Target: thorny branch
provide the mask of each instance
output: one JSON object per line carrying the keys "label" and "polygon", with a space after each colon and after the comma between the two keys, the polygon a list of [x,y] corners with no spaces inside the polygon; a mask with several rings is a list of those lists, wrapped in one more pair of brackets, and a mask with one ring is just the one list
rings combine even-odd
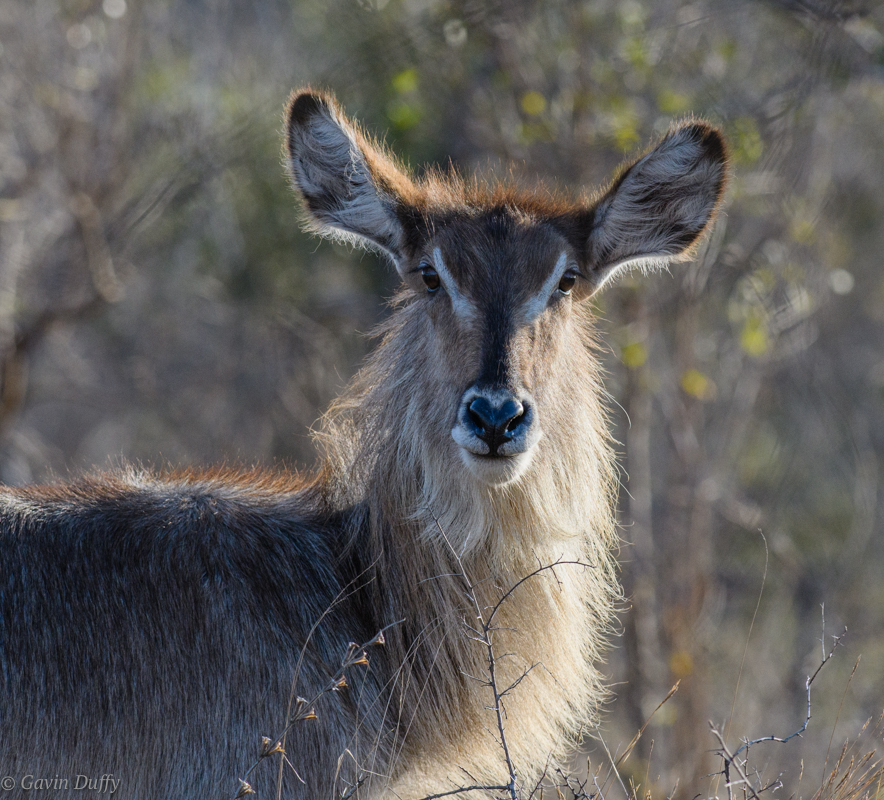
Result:
{"label": "thorny branch", "polygon": [[723,773],[728,791],[728,796],[732,796],[732,785],[730,774],[732,767],[739,777],[738,783],[743,784],[750,796],[758,800],[758,793],[774,787],[776,783],[758,790],[754,788],[748,776],[743,768],[745,760],[741,763],[738,759],[741,753],[748,752],[750,747],[765,742],[776,742],[784,744],[797,737],[802,736],[809,724],[811,717],[811,686],[822,669],[832,657],[847,632],[846,626],[841,635],[833,636],[833,642],[829,652],[825,651],[825,630],[823,630],[823,656],[821,661],[814,672],[808,676],[805,683],[806,697],[806,714],[803,723],[798,730],[784,737],[773,735],[747,740],[732,754],[727,747],[723,735],[715,725],[710,721],[710,727],[713,734],[718,740],[720,745],[719,752],[723,760]]}
{"label": "thorny branch", "polygon": [[[476,641],[486,648],[488,679],[483,681],[491,690],[493,697],[493,706],[488,707],[495,713],[499,742],[503,752],[510,782],[504,785],[480,785],[464,786],[445,792],[424,797],[422,800],[435,800],[439,798],[458,795],[472,791],[505,791],[509,800],[518,800],[517,775],[506,738],[504,697],[516,688],[527,675],[538,665],[534,664],[510,685],[501,691],[498,687],[496,669],[497,662],[502,656],[497,655],[494,648],[493,635],[495,630],[494,619],[501,607],[521,585],[544,571],[553,570],[558,566],[573,565],[591,569],[591,564],[575,560],[559,560],[550,564],[542,564],[509,587],[486,615],[480,606],[473,583],[469,579],[459,554],[451,544],[438,520],[434,518],[437,527],[455,559],[460,576],[466,585],[466,595],[473,607],[478,623],[477,627],[464,622]],[[581,786],[578,795],[567,780],[562,786],[570,790],[575,798],[586,797]],[[529,798],[535,797],[546,774],[544,769],[544,773],[529,794]]]}
{"label": "thorny branch", "polygon": [[501,603],[494,607],[486,622],[476,595],[475,589],[467,574],[459,555],[448,539],[441,525],[435,520],[437,526],[443,538],[454,556],[463,579],[467,587],[467,595],[473,605],[480,628],[476,630],[470,626],[479,641],[486,649],[489,678],[488,685],[492,692],[494,701],[492,709],[495,713],[500,743],[503,751],[508,773],[509,781],[501,790],[506,791],[511,800],[518,800],[516,789],[517,776],[506,738],[504,719],[505,712],[503,707],[502,696],[498,690],[496,675],[496,658],[493,642],[493,628],[491,624],[494,614]]}
{"label": "thorny branch", "polygon": [[475,791],[508,791],[511,785],[507,784],[505,785],[476,785],[466,786],[444,792],[426,796],[421,800],[437,800],[440,798],[455,796],[465,793]]}
{"label": "thorny branch", "polygon": [[490,626],[495,616],[505,601],[514,593],[517,588],[530,579],[547,570],[554,570],[557,566],[575,565],[587,568],[591,568],[590,564],[576,560],[558,560],[553,563],[539,566],[537,569],[526,575],[510,587],[493,607],[488,618],[488,623]]}
{"label": "thorny branch", "polygon": [[356,781],[340,796],[339,800],[348,800],[355,795],[365,782],[366,778],[365,773],[360,773],[357,777]]}
{"label": "thorny branch", "polygon": [[[741,783],[750,797],[760,800],[759,793],[779,785],[779,781],[756,791],[742,766],[736,759],[736,754],[731,754],[726,745],[723,736],[715,726],[711,725],[712,732],[720,742],[720,753],[724,759],[725,763],[724,771],[725,781],[729,799],[733,798],[732,787]],[[739,776],[739,781],[732,782],[729,774],[731,765]],[[766,738],[758,741],[765,741],[770,740]]]}

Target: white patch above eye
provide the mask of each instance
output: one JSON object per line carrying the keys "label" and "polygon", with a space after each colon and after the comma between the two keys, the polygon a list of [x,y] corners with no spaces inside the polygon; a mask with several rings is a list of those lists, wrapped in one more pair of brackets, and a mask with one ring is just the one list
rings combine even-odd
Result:
{"label": "white patch above eye", "polygon": [[525,322],[530,324],[546,309],[550,296],[560,282],[569,265],[567,253],[563,250],[550,274],[544,282],[540,290],[522,306],[522,313]]}
{"label": "white patch above eye", "polygon": [[455,315],[465,320],[475,320],[478,316],[478,312],[475,306],[460,290],[446,266],[442,257],[441,249],[437,246],[432,250],[433,264],[442,281],[443,287],[449,296]]}

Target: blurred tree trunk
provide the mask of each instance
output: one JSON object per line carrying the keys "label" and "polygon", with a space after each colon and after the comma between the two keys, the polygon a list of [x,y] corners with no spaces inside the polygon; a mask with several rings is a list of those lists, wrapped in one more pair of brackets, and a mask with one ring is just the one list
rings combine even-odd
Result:
{"label": "blurred tree trunk", "polygon": [[678,765],[682,783],[679,788],[679,797],[692,797],[701,779],[713,770],[709,744],[710,692],[708,677],[707,649],[702,622],[704,609],[714,576],[712,512],[708,496],[709,479],[704,426],[705,409],[702,400],[688,393],[696,367],[694,350],[698,329],[699,299],[695,293],[688,291],[679,304],[675,332],[675,367],[680,388],[673,399],[669,426],[676,446],[665,520],[668,549],[664,557],[668,575],[663,598],[663,619],[671,681],[681,681],[680,691],[674,699],[677,714],[673,730],[673,763]]}
{"label": "blurred tree trunk", "polygon": [[[631,546],[623,550],[626,558],[623,568],[624,591],[629,605],[624,621],[624,645],[626,649],[626,684],[622,693],[631,730],[639,731],[665,694],[668,675],[661,651],[657,569],[658,554],[654,539],[651,475],[653,395],[648,376],[647,347],[649,336],[649,315],[645,287],[638,286],[622,293],[621,318],[630,321],[632,356],[627,365],[622,404],[627,417],[625,467],[628,478],[625,491],[621,494],[623,501],[624,537]],[[643,736],[636,748],[635,756],[643,762],[650,756],[651,736]]]}

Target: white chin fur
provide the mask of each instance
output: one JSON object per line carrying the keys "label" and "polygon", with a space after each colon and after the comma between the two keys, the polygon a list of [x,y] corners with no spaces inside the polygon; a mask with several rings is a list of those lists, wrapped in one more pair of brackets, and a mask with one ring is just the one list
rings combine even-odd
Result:
{"label": "white chin fur", "polygon": [[460,446],[460,453],[461,459],[467,468],[474,477],[488,486],[501,487],[516,481],[524,474],[531,462],[535,448],[531,447],[528,451],[506,457],[499,457],[493,458],[478,456]]}

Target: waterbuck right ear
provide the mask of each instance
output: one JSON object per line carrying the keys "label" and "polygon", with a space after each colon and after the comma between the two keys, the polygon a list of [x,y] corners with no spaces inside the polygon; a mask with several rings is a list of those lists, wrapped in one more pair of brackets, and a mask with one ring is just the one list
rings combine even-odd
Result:
{"label": "waterbuck right ear", "polygon": [[307,90],[292,93],[287,112],[287,146],[288,164],[293,184],[303,198],[310,228],[324,236],[345,240],[386,252],[400,270],[403,261],[404,232],[397,212],[415,188],[405,173],[383,149],[371,143],[355,124],[348,120],[332,96]]}
{"label": "waterbuck right ear", "polygon": [[597,290],[615,273],[633,266],[652,267],[688,257],[694,245],[714,218],[726,184],[727,154],[723,138],[719,131],[705,123],[693,121],[675,128],[653,149],[622,172],[596,206],[587,249],[591,281]]}

